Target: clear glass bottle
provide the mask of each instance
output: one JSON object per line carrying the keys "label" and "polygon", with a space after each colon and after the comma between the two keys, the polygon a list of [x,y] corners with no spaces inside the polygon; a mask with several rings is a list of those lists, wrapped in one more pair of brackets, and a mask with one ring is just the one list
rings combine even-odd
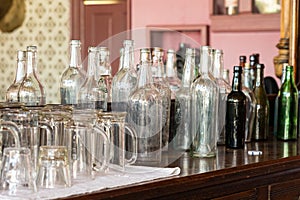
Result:
{"label": "clear glass bottle", "polygon": [[243,69],[242,80],[242,90],[246,96],[246,117],[245,136],[245,142],[251,142],[255,117],[256,104],[256,100],[255,95],[252,89],[251,88],[252,82],[251,73],[251,69],[248,63],[246,63]]}
{"label": "clear glass bottle", "polygon": [[222,78],[221,71],[222,73],[224,67],[223,56],[223,51],[218,49],[216,49],[214,53],[213,60],[213,74],[215,78],[215,80],[219,89],[218,108],[217,119],[218,123],[217,132],[217,143],[221,145],[225,145],[225,128],[226,108],[227,97],[231,90],[231,86]]}
{"label": "clear glass bottle", "polygon": [[81,55],[81,44],[79,40],[72,40],[70,43],[70,61],[69,66],[63,73],[61,77],[60,86],[60,90],[61,104],[64,105],[76,105],[78,102],[77,95],[79,90],[85,79],[85,74],[82,68]]}
{"label": "clear glass bottle", "polygon": [[26,74],[26,51],[23,51],[19,50],[18,52],[17,50],[17,66],[15,78],[13,82],[8,88],[6,92],[6,101],[9,102],[18,102],[18,94],[19,88]]}
{"label": "clear glass bottle", "polygon": [[245,143],[244,142],[245,135],[246,113],[246,97],[245,95],[242,91],[242,84],[241,80],[242,72],[242,67],[240,66],[235,66],[234,69],[234,74],[232,84],[232,90],[227,99],[226,118],[226,128],[225,139],[226,147],[235,149],[244,148]]}
{"label": "clear glass bottle", "polygon": [[135,69],[134,60],[134,47],[133,40],[125,40],[123,43],[123,50],[124,48],[123,57],[123,61],[122,68],[117,72],[113,78],[112,83],[112,111],[127,111],[127,104],[129,95],[133,92],[136,86],[137,80],[137,74]]}
{"label": "clear glass bottle", "polygon": [[129,124],[135,128],[137,135],[137,159],[136,163],[142,165],[158,165],[161,161],[162,136],[163,124],[163,100],[162,96],[153,83],[151,68],[151,54],[150,49],[144,48],[140,50],[140,68],[138,72],[138,78],[137,87],[135,91],[130,95],[128,103],[128,120]]}
{"label": "clear glass bottle", "polygon": [[33,53],[33,74],[39,85],[40,90],[42,94],[41,106],[42,105],[46,104],[46,93],[44,88],[38,76],[38,63],[37,50],[37,46],[27,46],[27,51],[32,51]]}
{"label": "clear glass bottle", "polygon": [[189,48],[186,49],[185,62],[183,72],[181,85],[180,89],[176,92],[175,101],[175,122],[174,127],[170,127],[175,131],[174,136],[172,143],[173,148],[177,150],[185,151],[189,150],[192,142],[191,127],[191,113],[192,109],[191,98],[191,93],[190,88],[193,81],[196,77],[195,51],[195,49]]}
{"label": "clear glass bottle", "polygon": [[181,84],[181,80],[178,78],[177,74],[176,59],[176,55],[174,50],[173,49],[169,49],[167,52],[166,67],[166,78],[168,82],[170,88],[172,92],[171,99],[175,99],[175,94],[179,89]]}
{"label": "clear glass bottle", "polygon": [[152,54],[153,61],[152,68],[152,73],[153,81],[155,86],[163,97],[163,117],[162,119],[163,125],[162,144],[163,150],[168,150],[169,133],[170,121],[171,101],[171,91],[167,81],[164,77],[164,73],[163,54],[163,49],[157,47],[153,49]]}
{"label": "clear glass bottle", "polygon": [[295,84],[294,78],[293,67],[294,66],[286,66],[285,69],[285,76],[284,81],[279,91],[278,96],[278,121],[277,138],[283,140],[295,140],[298,138],[297,133],[298,124],[297,126],[298,108],[298,90]]}
{"label": "clear glass bottle", "polygon": [[209,69],[211,64],[211,48],[208,46],[201,46],[200,67],[200,71],[201,75],[191,84],[192,104],[193,106],[191,114],[192,129],[191,133],[193,138],[191,148],[191,155],[194,157],[212,157],[216,155],[217,136],[216,131],[216,116],[218,101],[216,98],[218,95],[218,88],[209,73]]}
{"label": "clear glass bottle", "polygon": [[97,68],[99,64],[99,52],[97,48],[98,47],[89,47],[88,50],[88,67],[85,81],[84,82],[79,90],[78,95],[78,101],[77,108],[80,109],[96,109],[107,110],[107,92],[106,87],[102,88],[99,84],[98,78],[96,75]]}
{"label": "clear glass bottle", "polygon": [[111,72],[110,55],[109,49],[106,47],[100,46],[102,47],[98,47],[100,59],[99,62],[99,69],[98,71],[99,81],[104,82],[106,86],[108,93],[108,97],[107,102],[111,102],[111,98],[112,90],[111,86],[112,82],[112,77],[113,79]]}
{"label": "clear glass bottle", "polygon": [[19,88],[18,95],[18,101],[28,106],[41,105],[42,105],[43,101],[42,92],[40,89],[39,84],[35,76],[34,75],[34,52],[30,50],[29,49],[26,53],[27,60],[26,65],[26,74]]}
{"label": "clear glass bottle", "polygon": [[256,100],[256,110],[255,115],[254,128],[252,136],[252,139],[257,140],[266,140],[269,132],[269,103],[264,86],[264,80],[263,82],[264,74],[264,65],[262,64],[257,64],[256,67],[256,83],[254,91],[255,96]]}

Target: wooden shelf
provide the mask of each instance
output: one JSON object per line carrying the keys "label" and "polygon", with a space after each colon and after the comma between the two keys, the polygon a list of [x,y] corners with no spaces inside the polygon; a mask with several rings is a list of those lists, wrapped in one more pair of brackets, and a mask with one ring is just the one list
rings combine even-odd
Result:
{"label": "wooden shelf", "polygon": [[248,32],[255,31],[253,32],[262,31],[280,31],[280,15],[279,13],[273,14],[262,14],[242,13],[244,14],[232,15],[231,16],[225,15],[211,15],[211,31],[214,32]]}

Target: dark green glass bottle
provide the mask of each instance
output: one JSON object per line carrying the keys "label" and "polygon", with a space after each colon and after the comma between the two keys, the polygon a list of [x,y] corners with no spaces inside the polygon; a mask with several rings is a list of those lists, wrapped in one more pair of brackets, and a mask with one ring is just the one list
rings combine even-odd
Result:
{"label": "dark green glass bottle", "polygon": [[298,90],[295,84],[293,72],[293,66],[286,66],[285,70],[285,75],[284,82],[283,82],[278,94],[278,117],[277,121],[278,125],[277,132],[277,137],[278,139],[287,140],[293,140],[297,139],[297,127],[298,105]]}
{"label": "dark green glass bottle", "polygon": [[256,103],[257,103],[256,107],[254,125],[252,137],[252,139],[257,140],[266,140],[268,135],[269,129],[269,103],[264,86],[264,80],[263,82],[264,76],[264,64],[257,64],[256,67],[256,82],[254,90],[254,94],[256,98]]}
{"label": "dark green glass bottle", "polygon": [[234,69],[234,74],[232,84],[232,90],[228,95],[227,100],[226,117],[225,124],[226,128],[225,137],[225,143],[227,148],[236,148],[234,149],[242,148],[244,147],[245,137],[246,112],[246,97],[244,93],[242,91],[242,85],[241,81],[242,67],[240,66],[235,66]]}

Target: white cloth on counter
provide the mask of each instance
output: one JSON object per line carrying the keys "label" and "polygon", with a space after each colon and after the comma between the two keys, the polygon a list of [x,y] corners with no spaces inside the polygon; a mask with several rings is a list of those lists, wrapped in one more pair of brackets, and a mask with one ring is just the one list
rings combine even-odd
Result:
{"label": "white cloth on counter", "polygon": [[53,199],[66,197],[74,195],[85,194],[92,193],[90,192],[100,191],[104,189],[112,188],[134,184],[168,177],[175,176],[180,174],[180,167],[170,168],[160,168],[140,166],[126,166],[125,172],[110,171],[106,173],[101,175],[97,175],[93,181],[90,177],[78,177],[78,179],[73,179],[72,186],[68,188],[39,189],[37,193],[27,194],[26,195],[18,194],[18,196],[7,196],[0,193],[0,200],[9,199],[14,199],[12,200],[21,199],[23,200],[28,199],[28,200],[35,199]]}

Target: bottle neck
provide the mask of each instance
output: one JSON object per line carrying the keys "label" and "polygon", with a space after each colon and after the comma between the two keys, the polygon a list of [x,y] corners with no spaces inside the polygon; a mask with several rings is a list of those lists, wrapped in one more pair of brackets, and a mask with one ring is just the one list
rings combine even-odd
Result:
{"label": "bottle neck", "polygon": [[243,80],[243,86],[248,88],[250,89],[252,88],[251,83],[252,81],[250,69],[245,69],[244,67],[243,74],[243,78],[242,76]]}
{"label": "bottle neck", "polygon": [[182,79],[182,87],[190,87],[190,86],[192,82],[196,77],[195,68],[196,64],[195,63],[195,55],[190,54],[186,54],[186,58],[185,60],[183,72]]}
{"label": "bottle neck", "polygon": [[257,68],[256,71],[256,82],[255,87],[262,87],[263,85],[264,72],[263,69],[259,68]]}
{"label": "bottle neck", "polygon": [[96,73],[97,62],[98,64],[97,57],[98,57],[97,54],[99,52],[95,51],[90,51],[88,54],[88,64],[87,75],[88,77],[92,77],[96,75],[96,74],[95,71]]}
{"label": "bottle neck", "polygon": [[26,68],[27,66],[26,75],[28,76],[33,74],[34,72],[33,64],[34,62],[33,52],[31,51],[27,51],[27,63]]}
{"label": "bottle neck", "polygon": [[134,67],[134,60],[133,47],[131,46],[125,46],[124,49],[123,59],[123,63],[122,67],[125,69],[132,69],[133,71]]}
{"label": "bottle neck", "polygon": [[159,53],[156,53],[156,55],[154,55],[153,60],[153,66],[151,66],[155,69],[153,69],[153,73],[152,76],[155,77],[159,78],[164,76],[164,65],[162,59],[162,57],[163,55]]}
{"label": "bottle neck", "polygon": [[140,66],[139,72],[138,79],[137,87],[140,88],[152,83],[152,75],[150,62],[144,61]]}
{"label": "bottle neck", "polygon": [[166,77],[175,77],[177,76],[177,72],[175,66],[176,66],[175,63],[175,53],[173,52],[168,52],[167,54],[166,69]]}
{"label": "bottle neck", "polygon": [[26,60],[18,60],[17,65],[17,69],[16,73],[15,82],[17,83],[22,81],[26,73]]}
{"label": "bottle neck", "polygon": [[[99,52],[99,74],[102,75],[106,75],[110,76],[111,74],[111,67],[109,61],[109,53],[107,49],[102,50],[102,48]],[[124,64],[124,61],[123,62]]]}
{"label": "bottle neck", "polygon": [[223,70],[223,56],[221,52],[220,51],[216,51],[214,55],[213,66],[213,74],[215,78],[222,78],[221,73]]}
{"label": "bottle neck", "polygon": [[71,48],[70,53],[71,51],[70,62],[70,67],[80,68],[80,69],[82,68],[81,64],[82,66],[81,57],[81,52],[80,45],[76,44],[71,44]]}
{"label": "bottle neck", "polygon": [[285,74],[284,83],[287,82],[291,82],[289,83],[296,84],[294,83],[294,79],[293,68],[289,66],[288,66],[285,71]]}
{"label": "bottle neck", "polygon": [[202,46],[201,50],[200,63],[200,72],[202,76],[204,76],[208,75],[209,70],[211,67],[211,51],[210,47],[206,46]]}
{"label": "bottle neck", "polygon": [[241,91],[242,86],[241,83],[241,73],[237,71],[235,71],[234,74],[232,84],[232,91]]}

